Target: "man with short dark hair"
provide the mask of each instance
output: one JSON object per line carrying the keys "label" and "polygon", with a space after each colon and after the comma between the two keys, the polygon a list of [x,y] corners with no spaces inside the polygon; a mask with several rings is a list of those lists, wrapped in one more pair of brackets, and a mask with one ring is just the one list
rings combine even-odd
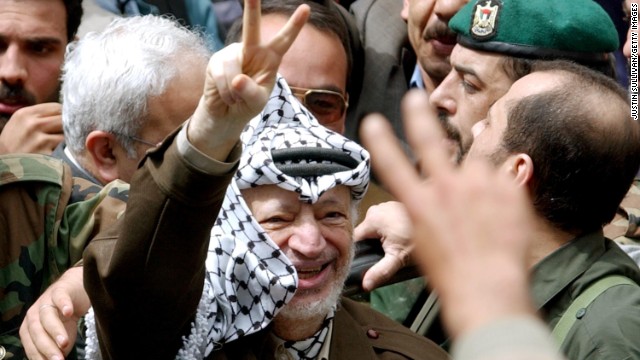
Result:
{"label": "man with short dark hair", "polygon": [[60,77],[61,69],[67,44],[74,40],[82,15],[81,0],[31,0],[27,1],[7,0],[0,3],[0,153],[21,152],[33,152],[50,154],[63,138],[59,99]]}
{"label": "man with short dark hair", "polygon": [[[640,305],[640,269],[614,242],[603,237],[602,226],[613,218],[618,204],[626,192],[640,164],[640,125],[629,117],[630,108],[626,93],[614,80],[584,67],[565,62],[540,62],[533,66],[532,73],[515,82],[506,94],[492,105],[485,119],[477,123],[473,129],[474,138],[467,160],[489,160],[498,172],[509,175],[514,183],[526,189],[535,213],[533,225],[530,231],[531,244],[524,260],[531,271],[532,305],[547,324],[554,329],[554,338],[569,359],[617,359],[638,357],[640,350],[635,335],[640,329],[640,317],[637,310]],[[373,156],[389,149],[373,144],[371,134],[368,138]],[[456,308],[443,309],[444,320],[451,319]],[[420,251],[428,251],[428,239],[424,239]],[[460,285],[462,295],[465,288],[474,288],[478,284]],[[456,302],[449,294],[444,302]],[[511,290],[494,287],[493,292]],[[437,224],[444,227],[457,224]],[[414,212],[417,204],[410,204]],[[466,247],[459,251],[473,251]],[[461,304],[467,299],[456,299]]]}
{"label": "man with short dark hair", "polygon": [[[345,130],[345,122],[350,96],[354,85],[351,75],[354,70],[354,60],[349,31],[338,9],[339,5],[323,5],[311,0],[308,4],[312,10],[308,21],[292,45],[291,49],[285,54],[278,70],[292,88],[299,99],[316,117],[323,126],[342,134]],[[285,22],[302,2],[298,0],[266,0],[262,4],[261,34],[265,40],[270,39]],[[242,19],[238,19],[228,32],[227,43],[240,42],[243,26]]]}
{"label": "man with short dark hair", "polygon": [[[438,111],[448,136],[451,140],[452,157],[460,161],[473,141],[471,127],[484,117],[490,105],[503,95],[516,80],[530,72],[532,63],[538,59],[550,60],[564,58],[589,64],[602,69],[608,69],[608,52],[617,48],[618,44],[616,29],[608,15],[600,6],[591,0],[579,0],[575,2],[554,4],[554,12],[547,11],[547,2],[543,0],[530,1],[516,0],[505,2],[474,0],[462,7],[449,21],[449,27],[458,37],[458,43],[454,46],[450,56],[451,70],[437,87],[429,92],[429,100],[433,109]],[[395,205],[384,205],[378,208],[372,208],[361,225],[356,229],[357,239],[376,238],[387,239],[383,244],[388,252],[385,257],[387,261],[374,266],[365,276],[365,281],[370,284],[382,281],[384,276],[388,277],[409,261],[410,250],[399,251],[390,239],[408,233],[405,229],[399,230],[398,226],[404,223],[396,214],[402,216]],[[374,306],[387,314],[396,313],[402,322],[420,295],[420,291],[403,292],[401,297],[393,288],[403,290],[404,283],[373,291]],[[413,1],[413,7],[418,5],[423,1]],[[404,304],[399,305],[397,299],[402,299]],[[520,31],[523,26],[531,31]],[[368,291],[378,285],[369,285]],[[405,309],[404,313],[397,309]]]}
{"label": "man with short dark hair", "polygon": [[452,70],[430,96],[430,102],[439,112],[451,138],[460,143],[462,157],[472,143],[471,127],[485,116],[489,106],[507,91],[513,82],[529,73],[533,61],[563,59],[576,62],[595,69],[614,77],[613,68],[610,61],[611,52],[618,48],[618,37],[616,28],[609,16],[598,4],[591,0],[580,0],[570,3],[555,3],[553,12],[548,11],[545,0],[519,1],[475,0],[463,7],[449,23],[450,28],[458,35],[458,43],[453,50],[451,57]]}

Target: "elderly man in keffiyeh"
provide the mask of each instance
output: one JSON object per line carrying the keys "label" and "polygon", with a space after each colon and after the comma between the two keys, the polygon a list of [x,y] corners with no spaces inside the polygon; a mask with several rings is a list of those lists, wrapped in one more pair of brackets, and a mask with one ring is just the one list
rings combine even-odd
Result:
{"label": "elderly man in keffiyeh", "polygon": [[[210,62],[203,98],[192,119],[149,155],[133,181],[128,208],[118,235],[106,234],[95,239],[85,253],[84,283],[95,311],[88,316],[87,358],[274,359],[399,358],[445,359],[447,355],[436,345],[364,305],[339,297],[353,256],[353,224],[357,202],[365,194],[369,178],[369,155],[361,146],[319,125],[316,119],[299,103],[284,80],[273,71],[290,43],[294,25],[301,17],[298,11],[275,39],[265,45],[259,44],[259,2],[249,0],[245,5],[243,44],[234,44],[217,53]],[[224,179],[236,162],[238,150],[235,139],[225,139],[221,132],[232,135],[248,114],[256,114],[240,134],[242,149],[237,169],[221,204]],[[195,132],[194,125],[227,147],[221,154],[202,133]],[[199,119],[210,116],[215,127],[224,119],[224,123],[214,131]],[[205,224],[212,224],[210,240],[202,237]],[[205,155],[193,140],[193,136],[204,142]],[[227,69],[243,71],[228,76]],[[254,109],[262,101],[261,113]],[[239,60],[240,66],[229,65]]]}
{"label": "elderly man in keffiyeh", "polygon": [[[372,356],[378,351],[384,352],[393,351],[400,358],[410,358],[432,353],[434,358],[446,357],[434,344],[355,302],[339,298],[353,255],[352,233],[358,200],[364,195],[369,181],[369,154],[356,143],[320,125],[292,94],[283,78],[278,79],[264,111],[250,122],[241,135],[243,149],[238,169],[226,193],[222,207],[212,231],[206,261],[207,274],[204,289],[191,331],[178,355],[181,359],[233,358],[328,359],[335,351]],[[94,356],[95,344],[90,340],[89,355]],[[349,343],[360,344],[352,348],[336,349]]]}

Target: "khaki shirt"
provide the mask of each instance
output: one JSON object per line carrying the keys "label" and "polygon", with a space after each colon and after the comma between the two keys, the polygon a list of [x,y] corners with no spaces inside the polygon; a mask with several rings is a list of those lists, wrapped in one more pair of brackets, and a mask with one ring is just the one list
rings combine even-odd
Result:
{"label": "khaki shirt", "polygon": [[[623,275],[640,285],[640,268],[613,242],[605,238],[601,232],[595,232],[575,239],[540,261],[533,269],[532,286],[533,299],[545,321],[551,328],[555,326],[572,301],[594,282],[608,275]],[[640,286],[621,285],[610,288],[593,301],[586,311],[582,310],[577,315],[578,319],[568,334],[562,349],[569,359],[640,359]]]}

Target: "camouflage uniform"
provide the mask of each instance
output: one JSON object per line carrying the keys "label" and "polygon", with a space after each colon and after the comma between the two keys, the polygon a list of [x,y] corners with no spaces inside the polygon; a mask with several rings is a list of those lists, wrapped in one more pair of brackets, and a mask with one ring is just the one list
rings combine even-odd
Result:
{"label": "camouflage uniform", "polygon": [[611,223],[604,227],[604,235],[622,245],[640,245],[640,178],[636,178],[630,189],[618,208],[616,215]]}
{"label": "camouflage uniform", "polygon": [[0,224],[2,241],[0,251],[0,312],[1,316],[0,335],[0,355],[5,349],[7,358],[25,358],[19,338],[19,329],[26,312],[39,296],[60,274],[80,260],[87,241],[104,228],[112,224],[123,210],[128,192],[128,185],[122,182],[114,182],[102,188],[82,179],[72,177],[69,167],[61,161],[45,155],[25,154],[0,155]]}

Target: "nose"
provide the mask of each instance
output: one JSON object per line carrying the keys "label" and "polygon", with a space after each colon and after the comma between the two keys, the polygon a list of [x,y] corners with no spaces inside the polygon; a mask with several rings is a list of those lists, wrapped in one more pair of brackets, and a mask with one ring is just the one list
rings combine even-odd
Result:
{"label": "nose", "polygon": [[468,0],[436,0],[436,3],[434,9],[435,14],[443,21],[448,22],[455,14],[458,10],[468,2]]}
{"label": "nose", "polygon": [[446,77],[440,85],[433,91],[429,97],[429,100],[433,107],[437,108],[438,110],[446,113],[446,114],[451,116],[455,114],[457,110],[456,102],[451,92],[451,84],[452,80],[450,75]]}
{"label": "nose", "polygon": [[308,259],[314,259],[320,256],[326,247],[326,241],[323,236],[319,223],[314,219],[306,219],[295,225],[295,228],[288,241],[288,247]]}
{"label": "nose", "polygon": [[20,85],[24,83],[28,75],[26,60],[17,45],[9,45],[0,56],[0,80],[4,83],[10,85]]}

